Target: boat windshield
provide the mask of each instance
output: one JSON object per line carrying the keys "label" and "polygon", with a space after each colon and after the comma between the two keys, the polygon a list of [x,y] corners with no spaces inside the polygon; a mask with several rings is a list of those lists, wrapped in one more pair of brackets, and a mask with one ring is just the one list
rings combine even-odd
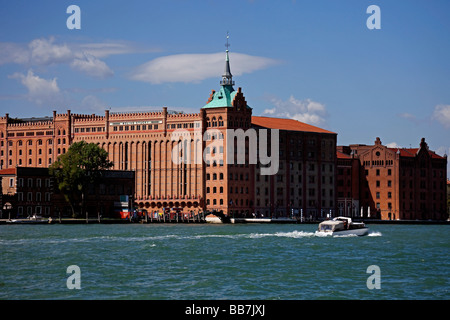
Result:
{"label": "boat windshield", "polygon": [[334,230],[333,229],[333,225],[326,224],[322,224],[319,229],[319,231],[325,232],[330,231]]}

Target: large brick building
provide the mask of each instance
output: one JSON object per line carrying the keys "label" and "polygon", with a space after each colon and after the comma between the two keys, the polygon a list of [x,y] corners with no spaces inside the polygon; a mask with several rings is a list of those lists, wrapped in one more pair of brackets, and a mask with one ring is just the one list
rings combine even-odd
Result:
{"label": "large brick building", "polygon": [[[381,144],[381,139],[377,138],[374,145],[352,145],[344,147],[338,146],[338,201],[341,205],[349,199],[353,202],[353,211],[346,212],[359,216],[361,212],[364,217],[379,218],[386,220],[423,220],[427,219],[446,220],[448,216],[446,209],[446,176],[447,156],[441,156],[430,150],[426,142],[422,139],[418,148],[390,148]],[[351,179],[347,178],[351,175]]]}
{"label": "large brick building", "polygon": [[[213,90],[205,106],[201,107],[199,113],[187,114],[163,109],[158,112],[126,113],[114,113],[107,111],[102,115],[90,115],[74,114],[70,110],[62,114],[53,113],[53,117],[21,119],[10,118],[8,114],[0,118],[0,169],[23,167],[47,168],[76,141],[83,141],[95,143],[108,152],[114,170],[130,170],[135,172],[135,206],[151,211],[169,209],[195,213],[205,210],[221,210],[226,214],[235,216],[248,215],[253,213],[283,216],[293,213],[316,217],[334,211],[336,206],[335,177],[336,149],[336,133],[302,123],[294,120],[252,116],[252,109],[248,106],[241,88],[235,90],[227,50],[224,71],[218,92]],[[258,142],[263,134],[267,134],[267,146]]]}
{"label": "large brick building", "polygon": [[[12,209],[10,210],[11,218],[21,218],[35,215],[56,217],[61,216],[72,216],[72,210],[62,194],[58,190],[54,185],[54,178],[50,176],[48,168],[21,167],[19,166],[15,168],[1,169],[0,174],[1,187],[3,195],[4,203],[8,202],[12,205]],[[102,172],[101,178],[97,185],[90,185],[85,196],[86,201],[85,208],[89,216],[97,216],[98,214],[104,217],[113,217],[117,218],[124,214],[128,214],[129,206],[127,202],[128,198],[134,194],[134,171],[127,171],[109,170]],[[78,203],[74,205],[76,213],[82,213]],[[6,218],[6,212],[3,212],[3,218]]]}

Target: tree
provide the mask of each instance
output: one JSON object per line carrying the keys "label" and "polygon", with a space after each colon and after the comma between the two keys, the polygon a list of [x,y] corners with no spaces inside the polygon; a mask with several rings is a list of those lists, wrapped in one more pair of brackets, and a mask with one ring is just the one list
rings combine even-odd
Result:
{"label": "tree", "polygon": [[83,212],[85,208],[86,193],[89,185],[96,185],[101,177],[102,171],[111,168],[114,164],[108,158],[108,153],[93,143],[86,143],[84,140],[71,145],[67,153],[60,155],[57,160],[49,168],[49,173],[55,177],[58,188],[64,196],[71,208],[73,216],[76,216],[76,210],[77,204],[81,203],[81,211]]}

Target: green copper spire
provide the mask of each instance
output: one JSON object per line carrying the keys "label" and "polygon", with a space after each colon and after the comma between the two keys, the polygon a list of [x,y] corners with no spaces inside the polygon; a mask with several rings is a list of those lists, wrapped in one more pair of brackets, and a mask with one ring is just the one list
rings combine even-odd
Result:
{"label": "green copper spire", "polygon": [[228,51],[229,46],[230,46],[228,41],[229,37],[228,32],[227,35],[227,42],[225,46],[227,47],[226,51],[225,70],[223,75],[222,76],[222,80],[220,83],[221,86],[232,86],[234,85],[234,81],[232,79],[232,75],[230,70],[229,55],[229,49]]}
{"label": "green copper spire", "polygon": [[[203,108],[233,107],[233,100],[235,99],[237,92],[233,87],[234,83],[230,69],[229,52],[228,47],[230,46],[228,40],[229,36],[227,32],[227,42],[225,46],[227,47],[226,51],[225,68],[224,73],[220,82],[221,88],[217,91],[213,91],[213,92],[208,102]],[[250,108],[249,105],[245,107]]]}

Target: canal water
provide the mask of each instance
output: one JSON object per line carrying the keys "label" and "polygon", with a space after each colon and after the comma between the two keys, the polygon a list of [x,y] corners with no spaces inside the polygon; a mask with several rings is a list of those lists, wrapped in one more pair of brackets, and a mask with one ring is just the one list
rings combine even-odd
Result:
{"label": "canal water", "polygon": [[[295,225],[251,224],[229,225],[193,224],[65,225],[49,225],[0,225],[0,299],[147,299],[192,300],[253,299],[260,300],[365,299],[369,300],[416,299],[446,300],[450,298],[450,239],[448,225],[370,225],[369,236],[320,237],[315,234],[316,225]],[[70,266],[77,266],[79,271],[66,270]],[[67,288],[78,284],[80,289]]]}

